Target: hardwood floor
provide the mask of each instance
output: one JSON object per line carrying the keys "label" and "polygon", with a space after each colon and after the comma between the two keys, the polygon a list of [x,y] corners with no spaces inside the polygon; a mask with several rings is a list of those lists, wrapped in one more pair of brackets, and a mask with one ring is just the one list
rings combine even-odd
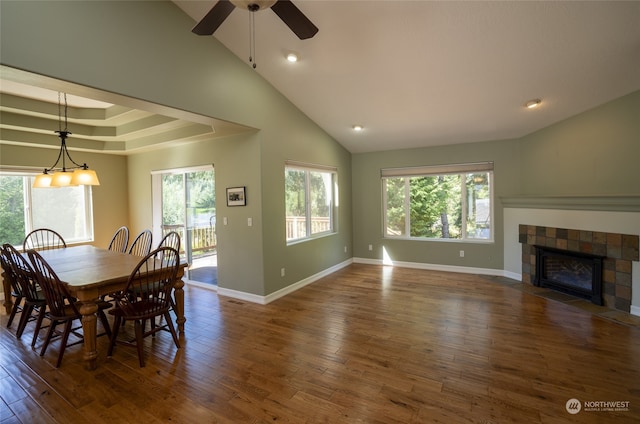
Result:
{"label": "hardwood floor", "polygon": [[[98,370],[83,370],[81,344],[67,349],[61,368],[54,369],[57,343],[53,343],[43,359],[30,348],[32,323],[19,341],[15,337],[15,326],[6,330],[7,315],[1,315],[0,362],[1,423],[12,423],[262,423],[640,423],[640,327],[606,319],[572,306],[516,289],[494,277],[354,264],[268,305],[259,305],[223,297],[202,288],[185,286],[186,332],[181,339],[182,349],[176,349],[168,332],[145,340],[146,368],[139,368],[136,350],[118,345],[112,358],[106,358],[107,339],[98,338]],[[628,411],[584,411],[585,402],[610,402],[628,402]],[[565,403],[574,397],[584,408],[576,415],[568,414]]]}

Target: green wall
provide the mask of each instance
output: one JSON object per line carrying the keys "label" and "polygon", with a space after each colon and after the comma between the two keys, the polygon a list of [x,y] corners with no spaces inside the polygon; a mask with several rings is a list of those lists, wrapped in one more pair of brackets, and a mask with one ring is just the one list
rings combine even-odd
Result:
{"label": "green wall", "polygon": [[520,140],[521,150],[521,195],[561,196],[582,195],[592,196],[640,194],[640,90],[632,93],[526,136]]}
{"label": "green wall", "polygon": [[[502,209],[499,197],[515,193],[519,190],[519,178],[518,159],[520,155],[518,143],[512,140],[506,140],[417,149],[411,149],[357,154],[353,154],[354,252],[356,257],[370,259],[382,259],[383,248],[392,260],[396,261],[497,269],[502,269],[503,259]],[[383,238],[381,168],[387,168],[477,162],[494,161],[494,209],[495,225],[493,242],[432,241],[426,240],[403,240]],[[459,256],[460,249],[465,251],[464,259]],[[368,244],[373,245],[373,251],[368,250]]]}
{"label": "green wall", "polygon": [[[354,257],[382,260],[384,248],[394,261],[484,268],[500,270],[504,269],[504,227],[502,198],[518,196],[587,196],[640,195],[640,90],[516,140],[492,141],[448,146],[357,154],[353,154]],[[493,161],[495,166],[495,241],[491,243],[469,243],[454,241],[425,241],[388,239],[382,238],[382,191],[380,173],[381,168],[474,162]],[[459,258],[459,250],[465,250],[465,258]],[[629,232],[636,235],[637,229],[631,228]],[[368,244],[373,244],[373,251],[368,250]]]}
{"label": "green wall", "polygon": [[[25,2],[2,1],[1,6],[1,60],[4,65],[78,84],[256,128],[257,132],[192,144],[166,150],[131,155],[127,160],[128,184],[118,188],[128,194],[129,223],[133,233],[152,226],[150,170],[211,163],[215,166],[218,198],[224,198],[224,187],[246,185],[249,204],[245,207],[221,208],[218,213],[227,215],[229,224],[219,235],[219,286],[263,297],[351,258],[350,154],[302,113],[244,62],[233,55],[213,37],[198,37],[190,32],[195,22],[169,1],[115,2],[111,1]],[[340,189],[339,230],[337,234],[313,241],[287,246],[284,240],[284,164],[287,159],[337,167],[341,184]],[[253,227],[246,226],[248,217],[253,218]],[[286,277],[280,277],[280,270],[286,267]]]}

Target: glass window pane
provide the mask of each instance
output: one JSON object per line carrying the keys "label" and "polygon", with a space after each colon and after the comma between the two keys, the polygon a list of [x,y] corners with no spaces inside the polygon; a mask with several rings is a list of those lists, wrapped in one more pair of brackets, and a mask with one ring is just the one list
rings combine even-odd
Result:
{"label": "glass window pane", "polygon": [[405,225],[406,221],[405,204],[405,178],[386,178],[386,197],[387,201],[386,210],[386,223],[385,234],[391,236],[401,236],[405,235]]}
{"label": "glass window pane", "polygon": [[72,187],[46,188],[35,188],[31,190],[32,196],[32,222],[33,228],[48,228],[56,231],[63,237],[67,244],[77,242],[93,240],[92,227],[88,221],[90,214],[87,214],[87,208],[91,206],[86,203],[85,192],[86,186],[76,186]]}
{"label": "glass window pane", "polygon": [[331,196],[331,174],[324,172],[317,172],[309,171],[310,185],[310,207],[311,229],[311,234],[315,234],[331,230],[331,206],[332,201]]}
{"label": "glass window pane", "polygon": [[286,234],[286,239],[290,240],[307,237],[306,224],[306,190],[305,171],[297,169],[285,169],[285,194]]}
{"label": "glass window pane", "polygon": [[410,178],[411,208],[411,221],[410,236],[415,237],[438,238],[461,238],[460,224],[461,216],[461,180],[459,175],[440,175],[438,176],[424,176]]}
{"label": "glass window pane", "polygon": [[9,243],[15,246],[21,245],[26,234],[25,227],[25,208],[23,186],[24,177],[20,176],[0,176],[0,240],[4,243]]}
{"label": "glass window pane", "polygon": [[466,223],[467,237],[473,239],[491,239],[491,207],[490,202],[489,173],[475,173],[466,175],[467,197],[467,221]]}

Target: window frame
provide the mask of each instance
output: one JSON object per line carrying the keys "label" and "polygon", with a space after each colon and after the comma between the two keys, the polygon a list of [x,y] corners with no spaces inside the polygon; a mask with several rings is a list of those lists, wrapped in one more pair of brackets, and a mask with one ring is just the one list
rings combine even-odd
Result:
{"label": "window frame", "polygon": [[[287,245],[295,244],[327,236],[337,232],[336,227],[338,184],[338,171],[336,167],[305,163],[293,161],[285,161],[284,172],[285,180],[284,184],[285,210],[285,240]],[[302,237],[292,238],[287,238],[287,210],[286,201],[287,195],[286,176],[288,170],[296,170],[305,172],[305,219],[306,235]],[[309,194],[311,190],[310,172],[326,173],[330,175],[330,181],[329,186],[330,190],[329,197],[329,230],[312,233],[312,221],[311,200]]]}
{"label": "window frame", "polygon": [[[33,200],[33,182],[36,176],[41,173],[41,169],[36,170],[29,168],[10,168],[2,167],[0,170],[0,176],[23,177],[23,186],[24,216],[25,236],[35,229],[33,222],[34,207]],[[82,190],[83,196],[82,202],[84,206],[83,212],[85,225],[84,232],[85,237],[79,238],[74,238],[69,236],[59,229],[52,228],[61,234],[68,245],[87,243],[91,243],[95,241],[95,234],[93,210],[93,199],[91,186],[85,185]],[[37,190],[56,190],[56,188],[40,188]],[[22,247],[22,243],[16,247]]]}
{"label": "window frame", "polygon": [[[382,237],[390,239],[401,239],[423,241],[481,243],[495,243],[495,221],[494,217],[495,203],[494,176],[494,162],[480,162],[473,163],[453,164],[381,169],[382,211]],[[460,205],[462,209],[461,214],[461,238],[411,237],[411,224],[410,215],[411,200],[409,179],[416,177],[435,177],[445,175],[459,175],[461,179]],[[474,173],[487,173],[489,177],[488,185],[489,193],[489,219],[490,225],[488,238],[468,238],[467,233],[467,214],[466,175]],[[388,178],[404,178],[404,198],[405,226],[403,235],[388,234],[388,202],[386,182]]]}

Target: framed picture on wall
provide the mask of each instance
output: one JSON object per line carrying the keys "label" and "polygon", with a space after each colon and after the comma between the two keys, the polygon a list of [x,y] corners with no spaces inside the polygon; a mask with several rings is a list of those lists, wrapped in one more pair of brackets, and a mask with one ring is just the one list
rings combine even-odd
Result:
{"label": "framed picture on wall", "polygon": [[245,187],[233,187],[226,189],[227,199],[227,206],[246,206],[246,191]]}

